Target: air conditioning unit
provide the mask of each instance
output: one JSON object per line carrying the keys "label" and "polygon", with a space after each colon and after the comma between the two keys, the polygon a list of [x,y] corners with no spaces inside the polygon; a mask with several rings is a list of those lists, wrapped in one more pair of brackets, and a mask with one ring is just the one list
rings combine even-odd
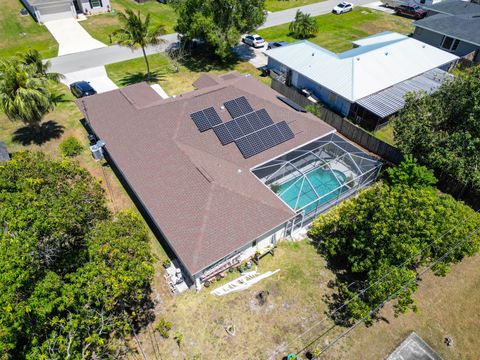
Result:
{"label": "air conditioning unit", "polygon": [[90,146],[90,149],[92,153],[93,158],[98,161],[98,160],[102,160],[104,158],[103,149],[106,143],[102,140],[98,140],[96,144]]}

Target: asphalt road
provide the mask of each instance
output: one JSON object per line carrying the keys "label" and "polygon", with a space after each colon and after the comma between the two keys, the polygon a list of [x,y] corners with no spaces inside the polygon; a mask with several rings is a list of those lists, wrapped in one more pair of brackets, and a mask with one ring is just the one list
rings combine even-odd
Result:
{"label": "asphalt road", "polygon": [[[142,51],[137,49],[133,51],[127,48],[116,45],[85,51],[53,58],[49,59],[52,65],[51,71],[62,73],[68,73],[75,72],[86,69],[123,61],[143,56]],[[332,8],[341,1],[337,0],[328,0],[322,2],[300,7],[269,13],[265,24],[260,27],[261,29],[291,22],[294,18],[297,10],[299,9],[303,12],[310,13],[313,17],[331,12]],[[177,41],[177,34],[169,34],[161,37],[166,41],[161,45],[147,48],[147,53],[152,54],[164,51],[170,44]],[[363,5],[372,2],[372,0],[349,0],[356,6]]]}

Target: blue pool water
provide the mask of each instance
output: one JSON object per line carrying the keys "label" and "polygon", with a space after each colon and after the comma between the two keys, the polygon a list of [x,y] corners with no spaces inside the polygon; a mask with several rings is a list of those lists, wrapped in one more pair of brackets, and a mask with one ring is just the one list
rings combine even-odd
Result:
{"label": "blue pool water", "polygon": [[[342,186],[345,182],[346,178],[345,174],[340,171],[334,170],[335,175],[330,171],[319,168],[309,172],[306,176],[315,189],[319,196],[326,195],[320,200],[319,205],[323,204],[335,198],[341,193],[347,190],[347,186]],[[300,209],[318,198],[309,183],[301,178],[295,178],[281,185],[278,194],[292,209]],[[305,209],[306,214],[316,209],[317,203],[313,203]]]}

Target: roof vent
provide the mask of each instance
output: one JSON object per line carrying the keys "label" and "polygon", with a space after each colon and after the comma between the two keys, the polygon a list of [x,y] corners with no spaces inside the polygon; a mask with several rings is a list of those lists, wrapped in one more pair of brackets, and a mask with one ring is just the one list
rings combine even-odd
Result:
{"label": "roof vent", "polygon": [[314,56],[315,55],[312,51],[312,56]]}
{"label": "roof vent", "polygon": [[360,57],[357,57],[356,60],[359,61],[360,59]]}
{"label": "roof vent", "polygon": [[390,53],[388,52],[389,51],[385,52],[385,56],[386,56]]}
{"label": "roof vent", "polygon": [[424,44],[423,43],[422,48],[426,48],[426,45]]}
{"label": "roof vent", "polygon": [[221,105],[220,108],[223,112],[225,110],[225,106],[223,105]]}

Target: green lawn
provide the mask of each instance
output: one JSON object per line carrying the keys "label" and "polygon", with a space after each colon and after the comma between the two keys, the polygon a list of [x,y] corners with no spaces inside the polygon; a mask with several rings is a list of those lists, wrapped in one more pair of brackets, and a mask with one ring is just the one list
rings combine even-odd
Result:
{"label": "green lawn", "polygon": [[267,11],[276,12],[274,11],[279,11],[291,8],[298,7],[324,1],[325,0],[266,0],[265,4],[266,6]]}
{"label": "green lawn", "polygon": [[390,123],[385,126],[373,134],[379,139],[389,144],[394,145],[395,145],[393,129],[393,127],[391,123]]}
{"label": "green lawn", "polygon": [[145,16],[149,13],[151,14],[151,20],[153,25],[164,25],[166,33],[170,33],[174,32],[173,28],[176,22],[176,15],[171,6],[155,1],[148,1],[142,4],[138,4],[133,0],[111,0],[110,3],[114,11],[111,13],[102,14],[88,17],[88,20],[79,23],[95,38],[109,45],[109,35],[121,26],[118,18],[114,13],[120,11],[124,12],[125,9],[131,9],[136,12],[138,11]]}
{"label": "green lawn", "polygon": [[18,52],[24,52],[30,48],[34,48],[38,50],[44,58],[53,57],[57,55],[58,45],[57,43],[45,27],[36,23],[31,16],[23,16],[18,12],[24,7],[19,0],[2,0],[0,14],[0,58],[14,55]]}
{"label": "green lawn", "polygon": [[[384,31],[393,31],[406,34],[411,33],[413,29],[412,20],[405,18],[377,11],[364,8],[358,8],[349,13],[341,15],[328,14],[316,17],[319,27],[318,35],[308,40],[335,52],[341,52],[352,48],[351,41],[373,34]],[[258,33],[268,41],[287,41],[291,42],[298,41],[289,35],[289,23],[261,30]]]}
{"label": "green lawn", "polygon": [[[260,77],[260,72],[247,62],[236,62],[225,64],[217,64],[207,61],[197,61],[194,57],[190,57],[179,67],[179,71],[175,72],[167,56],[163,54],[157,54],[148,56],[153,78],[150,83],[159,83],[166,92],[170,95],[177,95],[194,89],[192,83],[199,77],[202,72],[210,72],[216,74],[224,73],[236,70],[241,73],[249,73],[258,78],[268,86],[270,85],[270,77]],[[144,57],[107,65],[106,68],[108,75],[118,86],[124,86],[145,80],[146,67]]]}

